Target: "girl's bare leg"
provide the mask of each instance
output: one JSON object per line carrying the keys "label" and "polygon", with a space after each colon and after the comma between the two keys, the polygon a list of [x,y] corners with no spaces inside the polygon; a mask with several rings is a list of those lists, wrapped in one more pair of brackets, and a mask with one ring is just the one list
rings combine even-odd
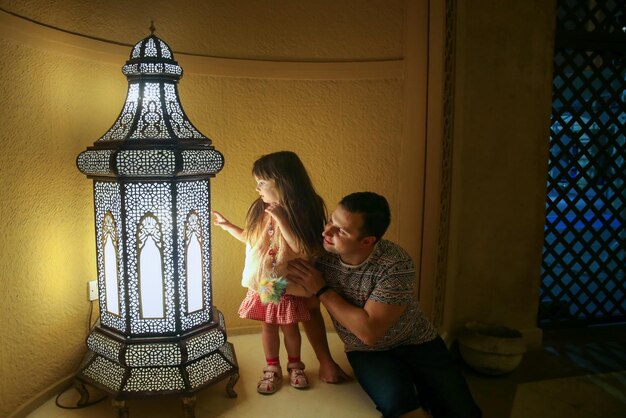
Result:
{"label": "girl's bare leg", "polygon": [[270,324],[263,322],[262,325],[262,341],[265,355],[266,359],[275,359],[279,357],[280,340],[279,337],[279,325],[275,324]]}
{"label": "girl's bare leg", "polygon": [[283,333],[285,346],[288,356],[292,358],[299,358],[301,353],[301,335],[297,324],[293,324],[281,325],[281,329]]}

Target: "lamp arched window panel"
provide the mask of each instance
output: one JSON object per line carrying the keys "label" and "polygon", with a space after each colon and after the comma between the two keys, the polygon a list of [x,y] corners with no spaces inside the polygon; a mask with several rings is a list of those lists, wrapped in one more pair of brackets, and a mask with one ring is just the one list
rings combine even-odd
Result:
{"label": "lamp arched window panel", "polygon": [[[126,315],[126,307],[123,302],[126,298],[126,290],[123,284],[124,270],[124,243],[122,227],[121,205],[122,207],[120,185],[114,182],[106,182],[96,181],[94,185],[95,225],[97,241],[97,257],[100,315],[100,320],[103,325],[123,332],[127,330]],[[117,255],[117,277],[120,283],[118,291],[119,299],[119,314],[115,315],[107,310],[105,275],[105,242],[102,238],[104,237],[105,220],[107,216],[111,218],[115,226],[115,237],[114,241]],[[112,257],[108,257],[109,266],[106,268],[111,272],[109,277],[114,277],[110,262]]]}
{"label": "lamp arched window panel", "polygon": [[[189,330],[211,319],[212,315],[211,278],[211,262],[210,243],[211,239],[210,228],[210,197],[208,180],[178,182],[176,186],[177,193],[176,206],[177,213],[181,214],[177,219],[177,229],[180,233],[180,237],[177,241],[178,255],[178,270],[182,281],[179,287],[179,293],[180,301],[179,312],[182,330]],[[187,268],[188,263],[187,234],[189,217],[194,212],[198,218],[198,228],[202,265],[202,298],[203,308],[195,311],[190,311],[188,304],[189,298],[187,280],[188,275]]]}
{"label": "lamp arched window panel", "polygon": [[202,246],[202,226],[197,213],[193,210],[188,216],[185,225],[185,260],[187,276],[187,314],[204,309],[204,287]]}
{"label": "lamp arched window panel", "polygon": [[162,230],[161,225],[153,214],[147,214],[140,221],[137,231],[137,243],[139,295],[140,305],[140,315],[142,319],[160,319],[165,317],[165,290],[163,270],[163,247]]}
{"label": "lamp arched window panel", "polygon": [[104,271],[105,303],[106,311],[113,315],[120,316],[119,282],[118,269],[117,270],[118,262],[117,226],[111,212],[107,211],[104,217],[102,228],[102,244],[104,260],[103,263]]}

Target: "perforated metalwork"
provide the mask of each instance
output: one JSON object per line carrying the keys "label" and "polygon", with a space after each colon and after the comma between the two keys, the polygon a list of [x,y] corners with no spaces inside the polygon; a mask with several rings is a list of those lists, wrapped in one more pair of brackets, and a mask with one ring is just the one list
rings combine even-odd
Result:
{"label": "perforated metalwork", "polygon": [[[152,333],[163,333],[175,331],[174,279],[173,268],[174,263],[172,251],[173,247],[172,236],[172,199],[171,184],[167,182],[151,182],[149,183],[130,183],[126,184],[125,202],[126,214],[127,254],[128,266],[127,265],[129,295],[128,299],[130,310],[131,333],[135,334]],[[142,319],[140,313],[138,273],[138,247],[137,236],[139,223],[146,214],[150,214],[161,224],[162,237],[165,310],[165,319],[151,318]]]}
{"label": "perforated metalwork", "polygon": [[116,157],[118,175],[140,176],[163,175],[173,175],[175,172],[175,153],[170,150],[125,150],[119,152]]}
{"label": "perforated metalwork", "polygon": [[182,153],[183,165],[182,174],[211,174],[216,173],[222,169],[224,164],[224,160],[222,154],[214,150],[183,150]]}
{"label": "perforated metalwork", "polygon": [[186,343],[189,361],[191,361],[218,350],[225,342],[226,338],[223,331],[219,329],[214,329],[214,330],[191,339]]}
{"label": "perforated metalwork", "polygon": [[100,174],[103,175],[111,173],[110,166],[110,157],[114,150],[90,150],[80,153],[77,159],[77,165],[79,169],[83,174],[96,175]]}
{"label": "perforated metalwork", "polygon": [[232,364],[236,364],[233,351],[233,347],[232,344],[228,343],[223,345],[220,349],[220,351],[228,361]]}
{"label": "perforated metalwork", "polygon": [[199,131],[198,132],[185,116],[178,99],[178,95],[174,83],[164,83],[165,104],[167,112],[170,117],[170,123],[176,137],[183,139],[207,139]]}
{"label": "perforated metalwork", "polygon": [[144,55],[148,57],[156,57],[157,55],[157,51],[155,43],[153,38],[148,38],[146,42],[145,41]]}
{"label": "perforated metalwork", "polygon": [[220,353],[215,353],[192,364],[186,367],[189,377],[189,381],[192,388],[196,388],[219,377],[233,368],[224,358]]}
{"label": "perforated metalwork", "polygon": [[128,345],[125,355],[127,365],[133,367],[164,366],[173,366],[181,364],[182,358],[180,347],[176,344],[161,344],[149,343],[147,344],[134,344]]}
{"label": "perforated metalwork", "polygon": [[184,381],[178,368],[170,367],[159,367],[157,368],[151,368],[131,369],[130,376],[123,389],[129,392],[163,391],[172,390],[185,390]]}
{"label": "perforated metalwork", "polygon": [[[199,325],[210,322],[212,305],[211,284],[211,258],[210,247],[211,243],[210,226],[210,207],[209,180],[200,181],[181,181],[176,184],[177,192],[177,206],[176,210],[179,215],[177,219],[177,230],[184,235],[186,221],[191,213],[197,214],[201,237],[203,265],[203,289],[204,309],[187,314],[186,302],[179,305],[179,313],[181,320],[181,326],[184,331]],[[178,242],[178,252],[180,256],[178,262],[179,277],[186,278],[181,280],[181,284],[186,283],[187,272],[185,261],[185,237],[181,236]],[[179,288],[179,301],[187,301],[187,289],[182,284]]]}
{"label": "perforated metalwork", "polygon": [[[97,237],[103,237],[104,218],[109,212],[117,226],[122,224],[121,213],[121,200],[120,185],[115,182],[105,182],[95,181],[94,187],[95,225]],[[120,303],[119,309],[120,315],[114,315],[107,311],[106,306],[106,295],[104,271],[104,249],[102,240],[98,239],[96,242],[98,281],[100,310],[100,319],[102,324],[118,330],[124,332],[126,331],[126,323],[124,319],[126,312],[126,307],[124,303]],[[121,228],[117,228],[116,232],[117,243],[119,254],[123,254],[124,248],[124,243]],[[118,257],[117,264],[117,273],[120,278],[124,277],[124,272],[123,257]],[[119,286],[119,301],[125,301],[125,291],[124,286]]]}
{"label": "perforated metalwork", "polygon": [[122,67],[122,71],[124,75],[128,75],[130,74],[134,75],[139,74],[139,64],[135,63],[131,64],[127,64]]}
{"label": "perforated metalwork", "polygon": [[547,212],[543,253],[541,299],[539,321],[542,326],[551,327],[622,321],[626,319],[626,231],[625,227],[626,215],[626,144],[624,135],[626,118],[626,39],[624,24],[624,2],[611,0],[588,2],[561,0],[558,5],[556,45],[554,59],[553,100],[548,181]]}
{"label": "perforated metalwork", "polygon": [[127,75],[136,75],[145,74],[149,75],[162,74],[172,76],[178,78],[182,75],[182,69],[179,65],[164,63],[133,63],[131,64],[127,64],[122,67],[123,74]]}
{"label": "perforated metalwork", "polygon": [[159,42],[161,50],[161,54],[163,58],[169,59],[173,59],[173,57],[169,48],[163,41],[159,39]]}
{"label": "perforated metalwork", "polygon": [[130,139],[164,139],[169,137],[165,124],[161,100],[161,92],[159,83],[144,83],[143,88],[142,103],[140,109],[141,113],[137,121],[136,129],[132,133]]}
{"label": "perforated metalwork", "polygon": [[140,57],[142,42],[138,42],[134,47],[131,54],[131,59],[135,59]]}
{"label": "perforated metalwork", "polygon": [[96,355],[94,360],[88,367],[83,370],[84,375],[107,387],[113,391],[117,391],[121,389],[121,386],[124,375],[124,368],[113,362]]}
{"label": "perforated metalwork", "polygon": [[97,332],[92,332],[89,336],[87,340],[87,344],[88,348],[102,356],[106,358],[115,362],[119,362],[122,345],[121,343],[106,336]]}
{"label": "perforated metalwork", "polygon": [[225,325],[225,321],[223,315],[220,310],[214,309],[214,316],[216,312],[217,313],[218,319],[218,321],[220,325],[223,329],[226,329]]}
{"label": "perforated metalwork", "polygon": [[165,63],[164,66],[164,73],[178,76],[182,76],[183,71],[181,67],[177,65],[174,65]]}
{"label": "perforated metalwork", "polygon": [[120,115],[114,124],[98,141],[123,140],[128,135],[133,124],[134,118],[137,111],[139,92],[139,83],[129,83],[128,93],[124,107]]}

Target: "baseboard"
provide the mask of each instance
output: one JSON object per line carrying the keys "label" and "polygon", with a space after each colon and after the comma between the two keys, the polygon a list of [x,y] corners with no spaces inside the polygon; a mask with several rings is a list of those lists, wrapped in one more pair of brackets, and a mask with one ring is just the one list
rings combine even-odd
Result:
{"label": "baseboard", "polygon": [[254,325],[256,326],[251,326],[232,328],[228,327],[227,332],[228,336],[235,336],[260,333],[261,331],[261,325]]}
{"label": "baseboard", "polygon": [[37,409],[55,395],[61,392],[72,385],[74,374],[72,374],[51,385],[33,397],[31,398],[6,418],[24,418]]}

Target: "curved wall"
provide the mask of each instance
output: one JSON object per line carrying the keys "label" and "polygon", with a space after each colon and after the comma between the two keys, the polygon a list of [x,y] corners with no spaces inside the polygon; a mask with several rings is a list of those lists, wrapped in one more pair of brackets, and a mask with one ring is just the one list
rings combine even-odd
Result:
{"label": "curved wall", "polygon": [[[0,8],[39,22],[45,26],[0,11],[0,107],[2,114],[0,133],[1,175],[6,181],[0,201],[0,267],[3,289],[0,311],[3,324],[0,364],[0,416],[7,416],[48,387],[52,388],[76,370],[84,352],[90,307],[86,295],[86,282],[95,278],[92,184],[75,166],[75,157],[109,128],[121,110],[128,84],[120,71],[131,48],[93,38],[102,38],[130,45],[148,35],[149,19],[155,19],[158,34],[176,51],[227,57],[219,58],[174,53],[186,73],[179,84],[182,103],[190,119],[225,156],[225,167],[212,182],[212,205],[239,224],[243,223],[245,212],[256,195],[250,169],[253,161],[263,154],[285,148],[299,153],[330,210],[343,195],[356,190],[371,190],[387,195],[397,220],[400,203],[400,162],[408,157],[402,153],[404,107],[402,45],[403,1],[357,1],[335,2],[253,1],[239,2],[219,1],[173,2],[100,2],[96,11],[86,8],[89,3],[76,0],[62,3],[47,1],[0,1]],[[257,325],[237,317],[237,308],[246,291],[240,285],[244,247],[218,228],[213,229],[213,288],[216,306],[224,313],[228,330],[238,332]],[[394,222],[387,236],[398,239],[399,222]],[[417,201],[418,196],[404,196],[403,204]]]}
{"label": "curved wall", "polygon": [[[319,0],[212,0],[169,3],[162,1],[100,2],[96,11],[77,0],[65,2],[0,0],[0,7],[66,31],[55,30],[0,12],[0,173],[4,182],[0,204],[0,318],[2,322],[0,353],[0,416],[5,416],[73,372],[83,356],[89,311],[84,283],[95,276],[93,216],[91,184],[74,165],[76,155],[108,129],[120,112],[127,86],[120,70],[131,48],[92,39],[103,38],[129,45],[148,35],[149,20],[155,20],[158,34],[176,50],[205,56],[175,54],[185,71],[180,87],[183,106],[193,122],[226,156],[226,167],[212,182],[212,205],[240,224],[255,193],[249,172],[252,161],[264,153],[286,148],[299,152],[330,209],[343,194],[366,188],[387,195],[394,213],[388,237],[405,246],[421,266],[420,299],[429,310],[445,303],[442,331],[452,335],[469,319],[503,324],[523,329],[538,345],[541,333],[536,324],[544,215],[551,90],[551,62],[555,1],[532,0],[511,5],[492,0],[446,0],[446,20],[458,6],[455,38],[441,27],[442,2],[419,0]],[[214,230],[213,265],[215,304],[224,312],[229,331],[241,331],[251,325],[237,317],[236,310],[245,290],[239,284],[244,248],[220,230]],[[441,75],[441,42],[456,43],[456,52],[445,57],[455,71]],[[452,85],[454,97],[445,97],[453,111],[442,118],[442,84]],[[449,227],[438,229],[440,206],[449,207]],[[446,150],[439,150],[442,124],[451,127]],[[443,170],[450,183],[438,184]],[[439,229],[446,246],[437,247]],[[433,279],[439,299],[432,302]],[[438,200],[440,186],[449,200]],[[93,38],[70,34],[77,31]]]}
{"label": "curved wall", "polygon": [[402,57],[403,0],[320,0],[312,1],[274,0],[245,0],[236,2],[225,0],[191,0],[176,2],[164,0],[131,2],[123,0],[99,2],[96,9],[93,2],[73,0],[62,2],[62,8],[57,0],[1,0],[1,8],[39,22],[71,32],[129,45],[146,36],[151,21],[155,22],[157,36],[162,36],[176,52],[231,58],[286,61],[352,61],[398,59]]}

